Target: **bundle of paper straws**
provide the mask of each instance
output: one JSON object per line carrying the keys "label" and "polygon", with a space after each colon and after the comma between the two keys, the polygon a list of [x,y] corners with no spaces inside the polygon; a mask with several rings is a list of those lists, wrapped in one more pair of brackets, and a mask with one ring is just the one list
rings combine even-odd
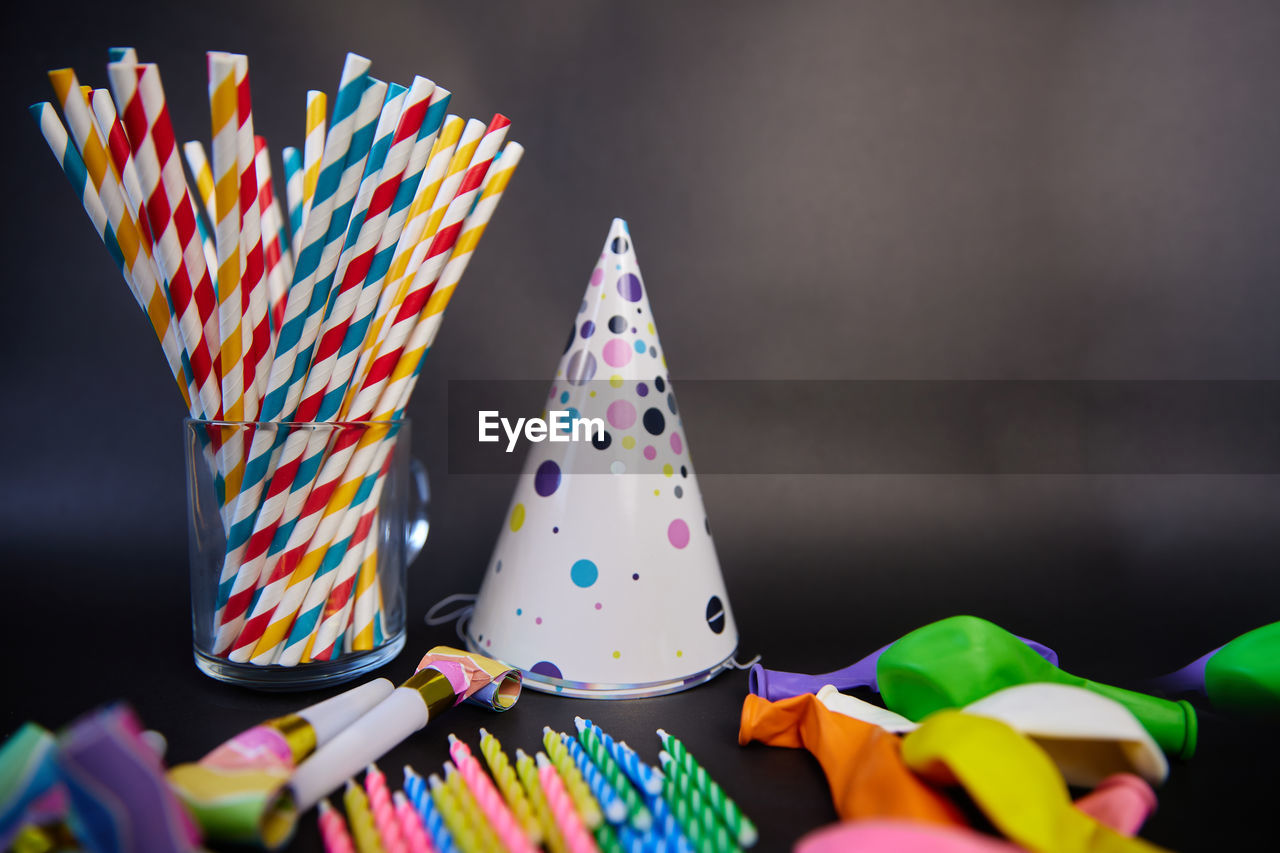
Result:
{"label": "bundle of paper straws", "polygon": [[[48,101],[30,110],[153,329],[193,419],[210,421],[208,453],[214,457],[227,547],[216,596],[214,654],[239,662],[292,665],[375,648],[382,644],[375,519],[400,420],[450,299],[523,153],[519,143],[503,144],[510,121],[498,114],[489,124],[445,114],[452,94],[419,76],[407,88],[372,78],[368,59],[348,54],[330,114],[324,92],[308,92],[304,149],[283,149],[287,221],[274,189],[267,145],[254,131],[247,57],[223,52],[208,53],[212,159],[198,141],[182,147],[200,197],[195,204],[183,170],[157,65],[139,62],[132,48],[110,50],[109,91],[81,86],[71,68],[49,72],[66,124]],[[253,428],[260,422],[367,424],[331,430]]]}

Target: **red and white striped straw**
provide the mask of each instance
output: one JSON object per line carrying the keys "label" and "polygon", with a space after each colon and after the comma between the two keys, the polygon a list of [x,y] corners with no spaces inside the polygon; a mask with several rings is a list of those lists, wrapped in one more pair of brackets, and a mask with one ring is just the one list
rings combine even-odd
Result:
{"label": "red and white striped straw", "polygon": [[[264,138],[258,135],[255,139],[255,164],[262,220],[264,255],[269,313],[272,319],[272,327],[278,331],[279,323],[283,316],[284,302],[293,268],[283,211],[276,195],[270,164],[269,148]],[[267,374],[263,371],[264,381]]]}
{"label": "red and white striped straw", "polygon": [[242,312],[244,317],[242,342],[245,386],[244,417],[248,421],[256,420],[261,399],[265,394],[268,377],[271,344],[268,295],[265,283],[265,267],[258,179],[256,175],[256,153],[251,91],[247,57],[236,53],[233,57],[237,98],[236,158],[239,168],[239,198]]}
{"label": "red and white striped straw", "polygon": [[134,65],[115,61],[108,66],[115,102],[130,142],[146,202],[145,207],[156,246],[156,258],[167,283],[171,303],[188,356],[203,413],[215,419],[221,415],[220,381],[206,329],[213,327],[216,336],[216,296],[197,233],[195,213],[176,152],[176,146],[158,69],[152,64]]}

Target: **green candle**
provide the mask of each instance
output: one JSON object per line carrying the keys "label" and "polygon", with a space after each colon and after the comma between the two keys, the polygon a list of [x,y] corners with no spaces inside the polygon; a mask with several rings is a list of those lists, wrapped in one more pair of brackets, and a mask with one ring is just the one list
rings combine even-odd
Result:
{"label": "green candle", "polygon": [[666,758],[660,757],[664,771],[670,776],[669,767],[676,768],[688,778],[689,782],[701,795],[710,808],[714,810],[741,847],[749,847],[755,844],[758,838],[758,831],[752,821],[745,816],[737,805],[696,761],[682,742],[662,729],[658,729],[657,733],[666,751]]}

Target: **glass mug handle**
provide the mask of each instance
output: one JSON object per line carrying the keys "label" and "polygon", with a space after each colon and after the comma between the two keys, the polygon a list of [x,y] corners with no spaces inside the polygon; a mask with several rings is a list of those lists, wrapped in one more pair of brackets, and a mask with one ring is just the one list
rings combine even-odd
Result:
{"label": "glass mug handle", "polygon": [[405,566],[411,565],[417,558],[425,544],[430,529],[427,508],[430,498],[429,482],[425,466],[417,458],[410,458],[409,465],[410,491],[408,517],[405,529],[406,559]]}

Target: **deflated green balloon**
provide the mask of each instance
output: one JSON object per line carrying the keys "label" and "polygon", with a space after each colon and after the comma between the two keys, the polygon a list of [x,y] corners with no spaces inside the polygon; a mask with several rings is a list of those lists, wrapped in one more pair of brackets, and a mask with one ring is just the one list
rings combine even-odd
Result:
{"label": "deflated green balloon", "polygon": [[1280,621],[1256,629],[1240,636],[1225,645],[1210,657],[1205,666],[1204,677],[1205,691],[1215,708],[1225,709],[1270,716],[1280,714]]}
{"label": "deflated green balloon", "polygon": [[1197,720],[1193,706],[1184,701],[1174,702],[1144,694],[1098,683],[1067,673],[1043,659],[1014,635],[987,620],[971,616],[956,616],[921,627],[897,640],[879,658],[876,675],[885,706],[916,721],[939,709],[963,707],[996,691],[1019,684],[1047,682],[1083,687],[1121,703],[1134,714],[1165,752],[1184,759],[1194,755],[1197,733]]}

